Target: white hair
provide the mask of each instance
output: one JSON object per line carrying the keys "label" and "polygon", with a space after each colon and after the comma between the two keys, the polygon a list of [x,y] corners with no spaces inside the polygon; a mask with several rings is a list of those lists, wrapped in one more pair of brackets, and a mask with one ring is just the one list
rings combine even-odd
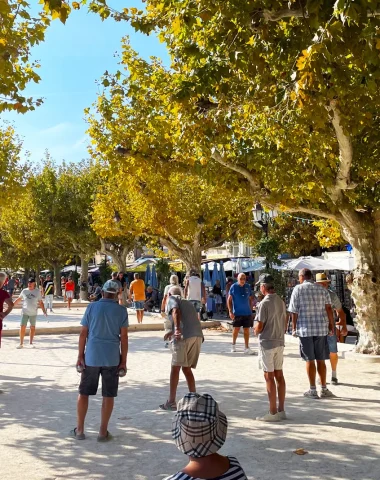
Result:
{"label": "white hair", "polygon": [[5,281],[7,277],[7,274],[4,272],[0,272],[0,281]]}
{"label": "white hair", "polygon": [[172,276],[171,274],[170,280],[170,284],[173,285],[179,285],[179,280],[177,275],[173,274]]}

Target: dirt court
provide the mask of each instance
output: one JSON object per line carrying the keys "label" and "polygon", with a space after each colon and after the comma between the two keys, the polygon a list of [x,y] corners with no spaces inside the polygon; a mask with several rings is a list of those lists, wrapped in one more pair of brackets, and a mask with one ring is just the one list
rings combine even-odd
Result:
{"label": "dirt court", "polygon": [[[0,397],[0,476],[1,480],[107,479],[139,480],[162,479],[180,469],[187,460],[176,448],[171,438],[172,413],[159,411],[157,407],[167,398],[170,356],[162,340],[162,332],[135,332],[130,334],[130,347],[127,376],[122,381],[109,428],[115,439],[107,444],[98,444],[96,438],[99,421],[101,396],[91,398],[86,424],[87,440],[79,442],[67,436],[75,424],[76,401],[79,378],[74,366],[77,354],[77,336],[36,336],[36,349],[17,350],[18,338],[3,338],[0,354],[0,387],[4,392]],[[287,412],[290,420],[276,424],[258,422],[254,419],[268,410],[263,376],[257,365],[257,356],[244,356],[241,338],[237,354],[230,353],[230,334],[208,331],[196,373],[198,391],[212,394],[228,417],[229,429],[227,441],[221,452],[237,456],[250,479],[263,480],[344,480],[380,480],[380,365],[350,360],[340,360],[337,374],[342,384],[330,389],[337,395],[334,399],[312,400],[301,395],[307,388],[306,374],[295,344],[287,344],[284,370],[287,383]],[[185,381],[180,378],[179,397],[186,393]],[[300,457],[292,452],[301,447],[309,453]]]}

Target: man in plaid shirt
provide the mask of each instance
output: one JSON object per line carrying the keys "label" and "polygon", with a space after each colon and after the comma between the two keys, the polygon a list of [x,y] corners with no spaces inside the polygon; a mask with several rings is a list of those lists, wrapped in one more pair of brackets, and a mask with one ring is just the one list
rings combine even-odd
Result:
{"label": "man in plaid shirt", "polygon": [[[300,284],[295,287],[292,293],[288,310],[292,315],[292,336],[299,336],[300,344],[300,352],[301,356],[306,362],[306,369],[310,384],[310,389],[303,394],[307,397],[316,399],[324,397],[330,397],[334,395],[326,388],[326,369],[325,360],[329,359],[329,351],[327,339],[327,335],[331,335],[334,330],[334,320],[330,297],[327,290],[323,289],[319,284],[312,282],[312,275],[310,270],[306,269],[302,269],[299,273],[299,278]],[[316,369],[321,379],[322,391],[319,398],[316,390]]]}

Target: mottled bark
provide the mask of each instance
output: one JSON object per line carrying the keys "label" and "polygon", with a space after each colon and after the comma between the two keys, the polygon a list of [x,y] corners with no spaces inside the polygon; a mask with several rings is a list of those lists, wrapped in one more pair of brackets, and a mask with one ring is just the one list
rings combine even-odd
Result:
{"label": "mottled bark", "polygon": [[80,278],[81,282],[80,293],[80,299],[86,301],[88,300],[88,266],[89,262],[87,257],[82,255],[80,256],[81,260],[81,274]]}

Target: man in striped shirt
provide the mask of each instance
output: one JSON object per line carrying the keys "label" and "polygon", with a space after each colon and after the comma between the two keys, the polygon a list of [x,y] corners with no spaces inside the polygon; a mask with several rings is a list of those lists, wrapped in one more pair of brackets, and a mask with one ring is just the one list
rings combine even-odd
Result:
{"label": "man in striped shirt", "polygon": [[308,269],[302,269],[299,273],[299,278],[300,284],[295,287],[292,293],[288,310],[292,315],[292,336],[298,336],[300,341],[300,352],[301,356],[306,362],[306,369],[310,385],[310,389],[303,394],[307,397],[317,399],[319,398],[316,388],[316,369],[318,372],[322,386],[321,397],[330,397],[334,395],[326,388],[326,369],[325,360],[329,359],[329,351],[327,339],[327,335],[332,335],[335,327],[330,295],[323,287],[312,281],[312,272]]}

